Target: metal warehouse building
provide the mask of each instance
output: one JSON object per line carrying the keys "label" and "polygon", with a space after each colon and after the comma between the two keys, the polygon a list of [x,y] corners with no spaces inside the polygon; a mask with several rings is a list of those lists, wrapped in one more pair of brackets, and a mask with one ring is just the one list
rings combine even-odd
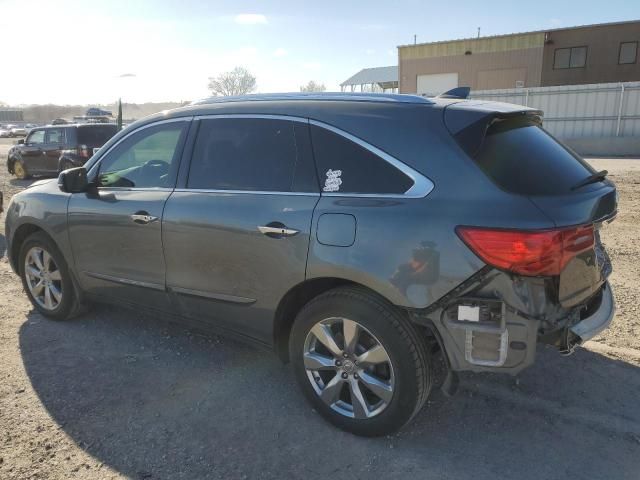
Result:
{"label": "metal warehouse building", "polygon": [[23,122],[23,110],[13,109],[0,108],[0,122]]}
{"label": "metal warehouse building", "polygon": [[636,81],[640,79],[640,60],[638,51],[640,39],[640,20],[522,33],[399,46],[398,51],[399,66],[398,76],[400,92],[434,95],[458,86],[469,86],[474,90],[481,90]]}

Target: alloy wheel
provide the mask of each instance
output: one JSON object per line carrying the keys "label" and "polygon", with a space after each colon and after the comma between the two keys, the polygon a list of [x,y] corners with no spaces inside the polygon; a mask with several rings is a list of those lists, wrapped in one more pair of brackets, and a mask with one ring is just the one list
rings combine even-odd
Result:
{"label": "alloy wheel", "polygon": [[358,322],[345,318],[333,317],[317,322],[307,335],[303,350],[305,370],[315,392],[325,404],[338,413],[349,418],[362,419],[372,418],[380,414],[390,403],[394,393],[394,370],[390,357],[382,344],[371,332]]}
{"label": "alloy wheel", "polygon": [[62,277],[59,269],[52,256],[44,249],[40,247],[33,247],[26,253],[24,268],[26,282],[32,296],[39,306],[47,310],[55,310],[60,304],[63,298]]}
{"label": "alloy wheel", "polygon": [[24,178],[25,174],[24,168],[20,162],[15,162],[13,167],[15,176],[20,179]]}

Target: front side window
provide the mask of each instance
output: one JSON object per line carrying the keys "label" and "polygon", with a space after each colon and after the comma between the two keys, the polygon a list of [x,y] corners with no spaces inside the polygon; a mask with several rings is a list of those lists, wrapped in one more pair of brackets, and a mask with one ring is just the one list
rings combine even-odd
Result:
{"label": "front side window", "polygon": [[105,156],[100,162],[97,182],[99,187],[151,188],[164,187],[172,187],[175,183],[181,147],[184,140],[187,122],[181,122],[166,123],[142,129],[126,138]]}
{"label": "front side window", "polygon": [[622,42],[620,45],[618,64],[636,64],[638,44],[636,40],[635,42]]}
{"label": "front side window", "polygon": [[194,189],[281,192],[317,192],[317,181],[314,174],[306,125],[282,119],[260,118],[221,118],[201,120],[189,172],[188,187]]}
{"label": "front side window", "polygon": [[413,185],[413,180],[399,169],[371,151],[344,137],[325,128],[315,125],[311,125],[312,144],[320,182],[321,190],[326,193],[401,195],[408,191]]}
{"label": "front side window", "polygon": [[43,130],[36,130],[31,132],[25,143],[31,145],[45,144],[44,143],[45,135],[45,131]]}
{"label": "front side window", "polygon": [[581,47],[561,48],[556,49],[554,55],[554,63],[553,68],[557,69],[582,68],[586,66],[587,46],[579,46]]}
{"label": "front side window", "polygon": [[49,129],[46,133],[46,144],[60,144],[64,143],[64,129]]}

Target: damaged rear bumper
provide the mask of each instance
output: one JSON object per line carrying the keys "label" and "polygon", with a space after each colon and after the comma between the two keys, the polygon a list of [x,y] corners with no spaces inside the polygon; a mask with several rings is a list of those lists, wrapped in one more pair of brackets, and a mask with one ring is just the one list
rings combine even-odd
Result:
{"label": "damaged rear bumper", "polygon": [[569,353],[608,327],[616,313],[612,289],[608,282],[604,281],[597,292],[583,303],[569,308],[562,307],[553,297],[553,279],[516,277],[494,270],[482,273],[466,285],[445,298],[432,311],[414,312],[414,320],[427,326],[433,331],[448,360],[450,371],[489,371],[515,374],[534,363],[538,342],[555,346],[562,353]]}
{"label": "damaged rear bumper", "polygon": [[607,328],[612,321],[615,315],[615,303],[612,288],[607,281],[602,290],[601,300],[599,308],[593,314],[588,317],[583,319],[574,325],[569,327],[569,331],[575,336],[575,344],[580,345],[589,340]]}

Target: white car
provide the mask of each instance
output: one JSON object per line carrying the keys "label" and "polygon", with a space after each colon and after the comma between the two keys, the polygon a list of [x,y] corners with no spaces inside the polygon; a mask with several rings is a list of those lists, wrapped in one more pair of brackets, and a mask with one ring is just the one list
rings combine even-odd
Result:
{"label": "white car", "polygon": [[22,127],[18,127],[16,126],[10,129],[10,136],[13,137],[26,137],[27,133],[27,129]]}
{"label": "white car", "polygon": [[11,136],[11,134],[10,130],[4,128],[0,128],[0,138],[7,138]]}

